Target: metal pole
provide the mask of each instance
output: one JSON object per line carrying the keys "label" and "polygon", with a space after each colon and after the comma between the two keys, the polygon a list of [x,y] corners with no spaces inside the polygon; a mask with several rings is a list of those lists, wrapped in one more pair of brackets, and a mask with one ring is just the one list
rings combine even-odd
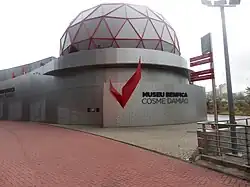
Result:
{"label": "metal pole", "polygon": [[214,112],[214,119],[215,123],[218,123],[218,116],[217,105],[217,101],[216,88],[215,79],[212,79],[212,83],[213,93],[213,98]]}
{"label": "metal pole", "polygon": [[[216,139],[217,153],[220,154],[220,150],[219,131],[218,116],[217,107],[217,98],[216,91],[215,76],[212,80],[213,96],[214,113],[214,125],[216,133]],[[213,61],[211,64],[211,68],[213,68]]]}
{"label": "metal pole", "polygon": [[[217,103],[217,98],[216,87],[215,78],[215,74],[214,77],[212,80],[212,86],[213,98],[214,114],[214,119],[215,123],[218,123],[218,118]],[[213,55],[212,53],[212,60],[213,58],[212,62],[210,64],[210,68],[214,70],[214,64],[213,60],[214,60]]]}
{"label": "metal pole", "polygon": [[[229,116],[229,120],[230,124],[235,124],[234,104],[232,89],[231,78],[230,68],[229,59],[228,45],[227,36],[226,26],[225,15],[224,7],[222,5],[220,8],[221,14],[222,26],[223,36],[224,48],[225,66],[226,75],[227,89],[228,102]],[[230,126],[231,135],[232,151],[233,154],[237,154],[237,147],[236,130],[236,126],[232,125],[233,126]]]}
{"label": "metal pole", "polygon": [[[214,125],[216,132],[216,138],[217,152],[219,156],[220,154],[220,143],[219,130],[218,119],[217,102],[216,84],[215,81],[215,74],[214,77],[212,79],[212,84],[213,98],[214,114],[214,123],[215,121]],[[212,62],[210,64],[210,68],[214,70],[214,63],[213,52],[212,55]],[[211,47],[212,45],[212,41],[210,41],[211,43]],[[211,51],[213,51],[212,49]]]}

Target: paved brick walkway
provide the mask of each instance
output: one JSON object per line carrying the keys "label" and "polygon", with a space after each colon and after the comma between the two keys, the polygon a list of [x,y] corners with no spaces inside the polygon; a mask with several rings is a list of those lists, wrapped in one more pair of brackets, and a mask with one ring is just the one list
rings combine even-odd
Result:
{"label": "paved brick walkway", "polygon": [[209,186],[213,187],[234,186],[250,186],[244,181],[205,169],[173,159],[110,140],[80,132],[72,131],[45,125],[38,125],[29,123],[1,122],[0,127],[0,186],[7,187],[28,187],[32,186],[53,187],[76,187],[80,186],[113,187],[129,187],[133,186],[138,187],[155,187],[174,186],[182,187]]}

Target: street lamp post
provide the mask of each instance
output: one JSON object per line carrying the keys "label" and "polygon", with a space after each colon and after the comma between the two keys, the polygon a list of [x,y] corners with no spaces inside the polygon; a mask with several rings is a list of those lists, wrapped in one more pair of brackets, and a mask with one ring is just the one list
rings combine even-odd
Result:
{"label": "street lamp post", "polygon": [[[227,91],[228,102],[229,118],[230,124],[235,124],[235,117],[234,106],[234,102],[232,90],[231,76],[229,58],[228,45],[226,28],[225,15],[224,7],[222,5],[220,8],[221,13],[222,25],[223,37],[224,45],[225,67],[226,73]],[[237,137],[236,131],[236,127],[235,126],[231,126],[230,130],[232,147],[232,152],[233,154],[237,154],[237,141],[236,137]]]}
{"label": "street lamp post", "polygon": [[[226,74],[227,92],[228,100],[229,120],[230,124],[236,124],[235,120],[234,103],[232,89],[231,76],[229,59],[228,44],[227,37],[226,24],[225,17],[225,13],[224,8],[227,7],[235,7],[235,6],[240,4],[241,0],[229,0],[229,4],[227,0],[219,0],[215,1],[213,0],[213,2],[209,0],[201,0],[202,2],[202,4],[212,7],[220,7],[222,26],[223,38],[224,48],[225,68]],[[237,154],[237,141],[236,128],[235,126],[231,126],[230,129],[231,140],[232,146],[232,152],[233,154]]]}

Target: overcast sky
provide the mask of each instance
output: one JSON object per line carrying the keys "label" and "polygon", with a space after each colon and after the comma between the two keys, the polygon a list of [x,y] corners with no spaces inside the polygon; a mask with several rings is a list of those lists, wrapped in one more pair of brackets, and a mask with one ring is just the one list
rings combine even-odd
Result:
{"label": "overcast sky", "polygon": [[[156,0],[126,0],[122,1],[112,0],[107,1],[99,0],[62,0],[58,1],[48,0],[8,0],[0,3],[0,21],[1,25],[0,32],[0,50],[1,60],[0,69],[3,69],[29,63],[50,56],[58,57],[59,51],[59,41],[63,33],[71,20],[81,11],[101,3],[118,2],[125,2],[146,5],[152,9],[162,14],[170,23],[176,31],[180,42],[181,51],[184,58],[188,59],[201,53],[200,46],[200,37],[209,32],[212,32],[215,58],[216,81],[217,85],[225,82],[225,73],[221,24],[220,17],[220,13],[218,8],[209,8],[201,5],[200,0],[166,0],[162,1]],[[250,0],[242,0],[241,5],[235,8],[226,8],[226,14],[230,57],[233,91],[240,91],[245,89],[245,87],[250,86],[250,27],[247,18],[250,18]],[[198,85],[206,86],[207,90],[211,90],[210,81],[203,81]]]}

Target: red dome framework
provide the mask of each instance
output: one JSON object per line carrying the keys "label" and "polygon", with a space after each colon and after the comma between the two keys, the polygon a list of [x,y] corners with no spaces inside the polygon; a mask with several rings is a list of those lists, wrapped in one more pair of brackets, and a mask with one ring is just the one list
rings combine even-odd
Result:
{"label": "red dome framework", "polygon": [[81,12],[70,24],[70,25],[62,36],[60,44],[60,54],[62,55],[83,50],[88,50],[100,48],[107,48],[111,47],[116,48],[141,48],[165,51],[180,55],[179,43],[175,31],[169,24],[162,15],[153,11],[147,7],[138,5],[116,3],[114,4],[102,4]]}

